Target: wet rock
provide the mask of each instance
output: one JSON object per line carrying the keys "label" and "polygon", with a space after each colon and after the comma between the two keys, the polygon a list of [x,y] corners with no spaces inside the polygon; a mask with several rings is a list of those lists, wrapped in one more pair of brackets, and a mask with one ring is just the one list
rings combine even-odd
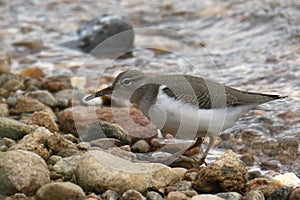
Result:
{"label": "wet rock", "polygon": [[0,193],[3,195],[10,195],[19,192],[21,192],[27,195],[32,195],[43,185],[50,182],[50,178],[48,169],[46,164],[44,160],[39,156],[34,153],[26,151],[20,150],[15,150],[17,151],[0,152]]}
{"label": "wet rock", "polygon": [[61,90],[67,89],[71,89],[71,87],[72,87],[70,82],[70,78],[66,76],[56,76],[54,77],[50,77],[45,80],[44,79],[43,86],[44,88],[51,92],[57,92]]}
{"label": "wet rock", "polygon": [[54,153],[52,154],[57,154],[62,151],[65,150],[75,150],[76,153],[78,150],[75,144],[66,139],[61,135],[58,133],[51,133],[46,139],[46,144],[49,149]]}
{"label": "wet rock", "polygon": [[122,145],[120,140],[113,138],[100,138],[102,139],[98,139],[87,142],[93,147],[98,147],[102,149],[108,149],[112,147],[117,147],[115,146],[120,147]]}
{"label": "wet rock", "polygon": [[35,99],[29,97],[23,96],[21,96],[17,98],[16,104],[14,108],[10,109],[10,113],[13,114],[29,113],[33,113],[33,112],[42,110],[46,108],[46,106],[39,101]]}
{"label": "wet rock", "polygon": [[109,189],[116,191],[120,195],[129,189],[133,189],[142,192],[151,187],[160,188],[168,185],[173,184],[179,180],[178,175],[170,168],[164,165],[157,163],[133,163],[120,158],[105,152],[97,150],[92,150],[83,155],[80,160],[75,171],[77,182],[86,191],[103,192]]}
{"label": "wet rock", "polygon": [[220,157],[211,165],[207,167],[202,168],[198,171],[197,178],[193,183],[194,188],[199,192],[212,193],[227,191],[241,191],[245,186],[247,182],[248,178],[248,172],[245,166],[242,161],[240,161],[236,154],[230,150],[227,151]]}
{"label": "wet rock", "polygon": [[44,185],[38,190],[36,195],[37,199],[38,200],[67,200],[67,199],[85,200],[85,194],[81,188],[79,186],[69,182],[52,182],[54,183],[49,183],[45,185]]}
{"label": "wet rock", "polygon": [[222,193],[218,193],[214,195],[217,196],[227,200],[242,200],[243,196],[240,194],[236,192],[226,192]]}
{"label": "wet rock", "polygon": [[8,73],[10,74],[1,74],[0,77],[0,85],[1,87],[10,80],[17,80],[18,79],[15,75]]}
{"label": "wet rock", "polygon": [[247,193],[246,194],[244,197],[244,200],[265,200],[264,196],[262,192],[258,190],[252,190]]}
{"label": "wet rock", "polygon": [[299,200],[300,198],[300,188],[299,187],[295,189],[294,189],[291,194],[289,198],[289,200]]}
{"label": "wet rock", "polygon": [[80,103],[86,94],[82,91],[73,89],[64,89],[60,91],[59,91],[54,95],[57,100],[58,104],[58,106],[64,108],[68,107],[74,103],[76,100],[79,104]]}
{"label": "wet rock", "polygon": [[9,91],[3,88],[0,88],[0,97],[8,98],[9,96]]}
{"label": "wet rock", "polygon": [[[95,48],[94,52],[96,51],[97,54],[102,53],[110,53],[130,50],[133,46],[134,33],[131,25],[127,20],[117,15],[103,15],[89,21],[78,29],[77,32],[79,36],[79,40],[78,47],[82,49],[85,52],[89,53]],[[113,37],[114,35],[122,33],[121,37],[117,36]],[[97,45],[104,41],[105,42],[98,46]]]}
{"label": "wet rock", "polygon": [[268,161],[264,161],[260,163],[260,166],[262,170],[268,170],[279,171],[281,165],[280,164],[278,160],[272,160]]}
{"label": "wet rock", "polygon": [[281,174],[276,176],[271,179],[277,181],[278,181],[285,185],[289,187],[293,187],[293,186],[295,187],[300,186],[300,179],[293,173],[284,173],[286,174]]}
{"label": "wet rock", "polygon": [[94,122],[93,122],[83,135],[81,135],[81,139],[84,141],[89,141],[94,140],[100,138],[113,138],[118,139],[121,143],[122,145],[126,145],[131,143],[131,136],[121,127],[117,124],[113,124],[105,121],[100,121],[102,120]]}
{"label": "wet rock", "polygon": [[241,159],[240,157],[241,161],[242,161],[248,166],[254,166],[255,162],[255,156],[250,154],[244,154],[246,155],[242,155]]}
{"label": "wet rock", "polygon": [[6,90],[9,91],[15,91],[19,90],[24,89],[24,85],[23,84],[20,80],[15,79],[11,79],[9,80],[1,86]]}
{"label": "wet rock", "polygon": [[109,149],[105,152],[107,152],[111,154],[119,157],[126,160],[131,161],[136,160],[136,156],[135,154],[131,152],[117,147],[114,147]]}
{"label": "wet rock", "polygon": [[8,107],[7,104],[1,103],[0,106],[0,117],[8,117],[9,113]]}
{"label": "wet rock", "polygon": [[202,195],[197,195],[192,197],[191,200],[224,200],[224,199],[215,195],[207,194],[200,194]]}
{"label": "wet rock", "polygon": [[34,91],[27,94],[27,96],[29,96],[30,97],[38,100],[47,106],[52,107],[58,106],[57,105],[57,101],[55,97],[49,92],[45,90],[36,90],[38,91]]}
{"label": "wet rock", "polygon": [[8,150],[25,150],[33,152],[37,154],[43,158],[44,160],[48,160],[50,156],[50,152],[48,150],[45,145],[46,142],[46,138],[51,134],[47,129],[43,128],[38,128],[38,129],[33,132],[33,133],[26,135],[16,144],[9,148],[11,149]]}
{"label": "wet rock", "polygon": [[139,192],[135,190],[131,189],[122,194],[121,198],[119,199],[122,200],[146,200],[146,198]]}
{"label": "wet rock", "polygon": [[28,68],[24,69],[21,71],[21,75],[24,77],[29,77],[33,79],[42,80],[45,76],[45,75],[41,68],[37,67],[31,67],[33,68]]}
{"label": "wet rock", "polygon": [[0,55],[0,74],[10,73],[8,72],[10,72],[11,58],[8,53],[4,52],[1,52]]}
{"label": "wet rock", "polygon": [[87,129],[90,127],[91,123],[97,120],[101,120],[106,121],[112,123],[117,123],[133,137],[140,138],[150,138],[156,136],[156,127],[149,122],[138,109],[134,108],[130,108],[128,114],[128,109],[121,108],[113,109],[105,107],[103,108],[96,107],[75,106],[75,107],[66,109],[60,113],[58,119],[60,123],[62,130],[77,135],[83,136]]}
{"label": "wet rock", "polygon": [[86,142],[80,142],[77,144],[77,148],[80,150],[84,151],[90,149],[91,147],[90,143]]}
{"label": "wet rock", "polygon": [[159,193],[152,191],[148,191],[146,196],[147,200],[163,200],[163,198]]}
{"label": "wet rock", "polygon": [[118,198],[119,198],[117,193],[116,192],[111,190],[108,190],[106,191],[101,195],[103,199],[104,200],[118,200]]}
{"label": "wet rock", "polygon": [[16,42],[13,43],[14,46],[20,46],[28,48],[31,52],[38,52],[43,49],[44,46],[42,40],[35,39],[29,38],[25,38],[20,41]]}
{"label": "wet rock", "polygon": [[174,191],[173,191],[168,194],[166,199],[169,200],[188,200],[188,197],[184,194],[180,192]]}
{"label": "wet rock", "polygon": [[267,179],[263,178],[255,178],[247,183],[247,185],[245,189],[246,193],[248,191],[257,190],[261,191],[263,193],[264,197],[267,197],[277,189],[285,186],[281,183],[277,181],[271,181]]}
{"label": "wet rock", "polygon": [[74,179],[74,171],[80,159],[80,155],[74,155],[72,156],[63,158],[57,161],[51,169],[50,171],[51,173],[51,178],[56,179],[60,178],[65,181],[68,181]]}
{"label": "wet rock", "polygon": [[4,117],[0,117],[0,137],[5,137],[13,139],[19,139],[23,137],[23,136],[32,132],[37,128],[26,124],[22,123],[19,122],[13,119],[6,118]]}
{"label": "wet rock", "polygon": [[54,132],[58,132],[59,130],[54,118],[53,115],[46,111],[37,111],[35,112],[34,112],[31,118],[29,123],[32,124],[44,127],[48,129],[50,131],[54,133]]}
{"label": "wet rock", "polygon": [[149,152],[150,148],[150,145],[146,142],[148,141],[142,140],[138,140],[135,144],[131,145],[133,146],[131,147],[134,152],[144,153]]}
{"label": "wet rock", "polygon": [[269,194],[271,195],[265,200],[288,200],[290,195],[292,191],[293,190],[289,187],[283,187],[281,188],[276,189],[273,193]]}

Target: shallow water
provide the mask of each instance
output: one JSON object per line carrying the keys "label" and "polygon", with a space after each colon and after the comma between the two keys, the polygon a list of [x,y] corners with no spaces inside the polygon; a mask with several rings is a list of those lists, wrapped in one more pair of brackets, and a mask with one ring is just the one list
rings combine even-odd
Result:
{"label": "shallow water", "polygon": [[[256,109],[266,111],[258,115],[256,111],[250,112],[233,127],[224,133],[237,133],[246,128],[262,129],[268,137],[284,137],[288,135],[299,140],[300,126],[300,24],[300,6],[298,0],[272,0],[262,1],[258,0],[248,1],[244,0],[216,1],[211,0],[199,1],[195,0],[185,1],[158,0],[154,1],[137,0],[133,1],[126,0],[114,1],[74,1],[66,0],[62,1],[54,0],[41,1],[35,0],[0,0],[0,37],[6,45],[3,49],[9,52],[13,57],[12,71],[18,71],[28,67],[40,67],[48,76],[66,74],[73,76],[87,76],[88,88],[95,88],[99,78],[104,70],[109,75],[115,75],[127,68],[133,68],[153,73],[182,73],[198,75],[212,79],[240,89],[261,92],[276,93],[289,96],[285,99],[264,104]],[[76,38],[76,29],[84,22],[107,12],[119,14],[128,18],[135,28],[135,49],[132,57],[125,59],[97,58],[78,51],[62,47],[62,43]],[[24,47],[11,46],[17,41],[42,41],[44,48],[36,52]],[[167,54],[156,53],[144,47],[151,47],[171,51]],[[286,170],[299,170],[300,166],[295,165],[281,169]],[[287,113],[295,113],[287,118],[279,117]]]}

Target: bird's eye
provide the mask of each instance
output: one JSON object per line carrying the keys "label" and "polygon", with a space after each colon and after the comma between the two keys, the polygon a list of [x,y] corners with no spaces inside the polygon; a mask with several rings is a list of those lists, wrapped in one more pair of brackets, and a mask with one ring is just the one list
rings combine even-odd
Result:
{"label": "bird's eye", "polygon": [[122,85],[127,86],[131,85],[132,81],[130,80],[132,79],[126,78],[122,81]]}

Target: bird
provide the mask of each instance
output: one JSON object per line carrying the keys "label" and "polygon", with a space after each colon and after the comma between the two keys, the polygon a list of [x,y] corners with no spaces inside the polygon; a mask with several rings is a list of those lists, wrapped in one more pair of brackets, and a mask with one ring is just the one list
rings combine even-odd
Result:
{"label": "bird", "polygon": [[150,75],[138,70],[125,70],[118,75],[110,86],[86,97],[85,101],[105,95],[112,95],[117,98],[125,99],[136,105],[147,118],[164,134],[171,134],[176,138],[197,140],[187,150],[197,146],[201,145],[204,137],[208,136],[209,140],[208,144],[199,161],[198,165],[206,164],[205,160],[209,152],[215,144],[217,139],[221,132],[233,126],[237,120],[249,111],[259,105],[273,100],[282,99],[286,97],[274,94],[268,94],[244,91],[227,86],[202,77],[183,74],[168,74]]}

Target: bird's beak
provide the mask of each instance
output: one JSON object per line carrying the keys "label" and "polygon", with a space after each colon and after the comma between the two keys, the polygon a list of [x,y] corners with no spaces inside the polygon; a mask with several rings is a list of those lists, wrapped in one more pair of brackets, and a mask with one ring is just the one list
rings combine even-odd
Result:
{"label": "bird's beak", "polygon": [[113,90],[114,89],[110,86],[106,88],[95,93],[88,96],[83,100],[88,101],[97,97],[98,97],[108,94],[112,94]]}

